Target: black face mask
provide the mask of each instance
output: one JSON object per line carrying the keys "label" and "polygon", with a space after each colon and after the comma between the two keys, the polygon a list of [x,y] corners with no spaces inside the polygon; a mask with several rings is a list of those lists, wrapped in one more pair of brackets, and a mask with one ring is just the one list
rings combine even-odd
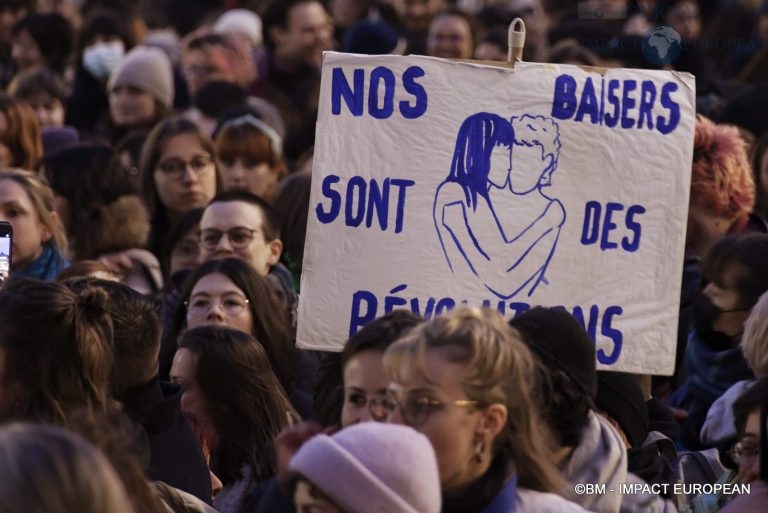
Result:
{"label": "black face mask", "polygon": [[722,309],[713,303],[711,299],[704,293],[700,293],[692,304],[691,315],[692,325],[699,337],[718,346],[724,347],[733,345],[733,338],[737,337],[741,334],[730,336],[720,331],[714,331],[713,326],[720,316],[724,313],[743,311],[749,310],[751,308],[739,308],[727,310]]}

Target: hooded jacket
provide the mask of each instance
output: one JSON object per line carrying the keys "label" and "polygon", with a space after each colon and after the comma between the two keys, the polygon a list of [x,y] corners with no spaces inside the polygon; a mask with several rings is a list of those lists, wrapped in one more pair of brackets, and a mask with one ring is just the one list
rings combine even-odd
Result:
{"label": "hooded jacket", "polygon": [[710,407],[717,398],[721,396],[734,384],[742,380],[754,380],[754,374],[745,361],[739,345],[723,348],[700,336],[695,330],[691,330],[685,355],[686,381],[670,396],[669,405],[687,410],[688,416],[682,423],[681,437],[678,441],[678,445],[686,449],[698,449],[703,448],[699,435]]}
{"label": "hooded jacket", "polygon": [[730,441],[735,441],[738,435],[733,410],[733,405],[739,397],[757,382],[753,380],[744,380],[736,383],[727,390],[723,395],[716,399],[709,409],[700,433],[700,438],[702,443],[708,446],[713,446]]}
{"label": "hooded jacket", "polygon": [[662,500],[657,494],[620,494],[620,485],[646,484],[642,479],[628,472],[628,459],[626,449],[617,431],[602,417],[590,412],[587,424],[582,432],[580,443],[573,450],[562,466],[562,471],[566,479],[573,484],[605,484],[606,494],[587,494],[577,495],[574,501],[587,510],[599,513],[670,513],[678,511],[671,502]]}

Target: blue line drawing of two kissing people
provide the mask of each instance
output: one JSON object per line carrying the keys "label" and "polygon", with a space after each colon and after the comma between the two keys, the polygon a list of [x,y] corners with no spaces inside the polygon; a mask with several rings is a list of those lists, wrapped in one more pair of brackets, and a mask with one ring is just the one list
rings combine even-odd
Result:
{"label": "blue line drawing of two kissing people", "polygon": [[508,119],[495,114],[482,112],[466,117],[459,130],[449,175],[437,188],[433,214],[437,233],[449,266],[454,273],[463,261],[491,292],[503,299],[510,299],[525,289],[529,297],[542,282],[546,283],[545,272],[555,251],[561,228],[567,216],[561,202],[546,195],[543,189],[551,185],[552,175],[557,168],[560,145],[558,125],[548,117],[526,115]]}

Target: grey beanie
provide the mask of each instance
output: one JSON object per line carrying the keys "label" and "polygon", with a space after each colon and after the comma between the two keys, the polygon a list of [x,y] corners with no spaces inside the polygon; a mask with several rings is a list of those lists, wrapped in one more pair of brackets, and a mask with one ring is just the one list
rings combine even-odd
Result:
{"label": "grey beanie", "polygon": [[117,86],[129,86],[138,88],[148,93],[168,109],[172,106],[174,95],[174,87],[172,67],[169,59],[163,51],[157,48],[145,46],[137,46],[127,53],[111,73],[108,83],[108,91],[112,91]]}
{"label": "grey beanie", "polygon": [[332,436],[318,435],[304,444],[291,461],[289,468],[305,477],[347,513],[439,513],[441,508],[440,481],[435,455],[429,440],[422,434],[406,426],[373,422],[367,422],[348,427]]}

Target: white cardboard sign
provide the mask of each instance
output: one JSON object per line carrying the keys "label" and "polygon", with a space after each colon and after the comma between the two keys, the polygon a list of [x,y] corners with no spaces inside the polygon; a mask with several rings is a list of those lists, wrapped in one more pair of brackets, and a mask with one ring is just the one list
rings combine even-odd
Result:
{"label": "white cardboard sign", "polygon": [[562,306],[580,319],[596,342],[598,367],[640,373],[671,374],[673,370],[693,144],[695,97],[693,76],[684,73],[621,69],[598,72],[567,65],[519,64],[513,69],[415,56],[367,56],[327,53],[324,61],[298,324],[299,347],[339,351],[349,336],[370,320],[396,308],[408,308],[429,318],[462,303],[494,307],[509,318],[535,305]]}

